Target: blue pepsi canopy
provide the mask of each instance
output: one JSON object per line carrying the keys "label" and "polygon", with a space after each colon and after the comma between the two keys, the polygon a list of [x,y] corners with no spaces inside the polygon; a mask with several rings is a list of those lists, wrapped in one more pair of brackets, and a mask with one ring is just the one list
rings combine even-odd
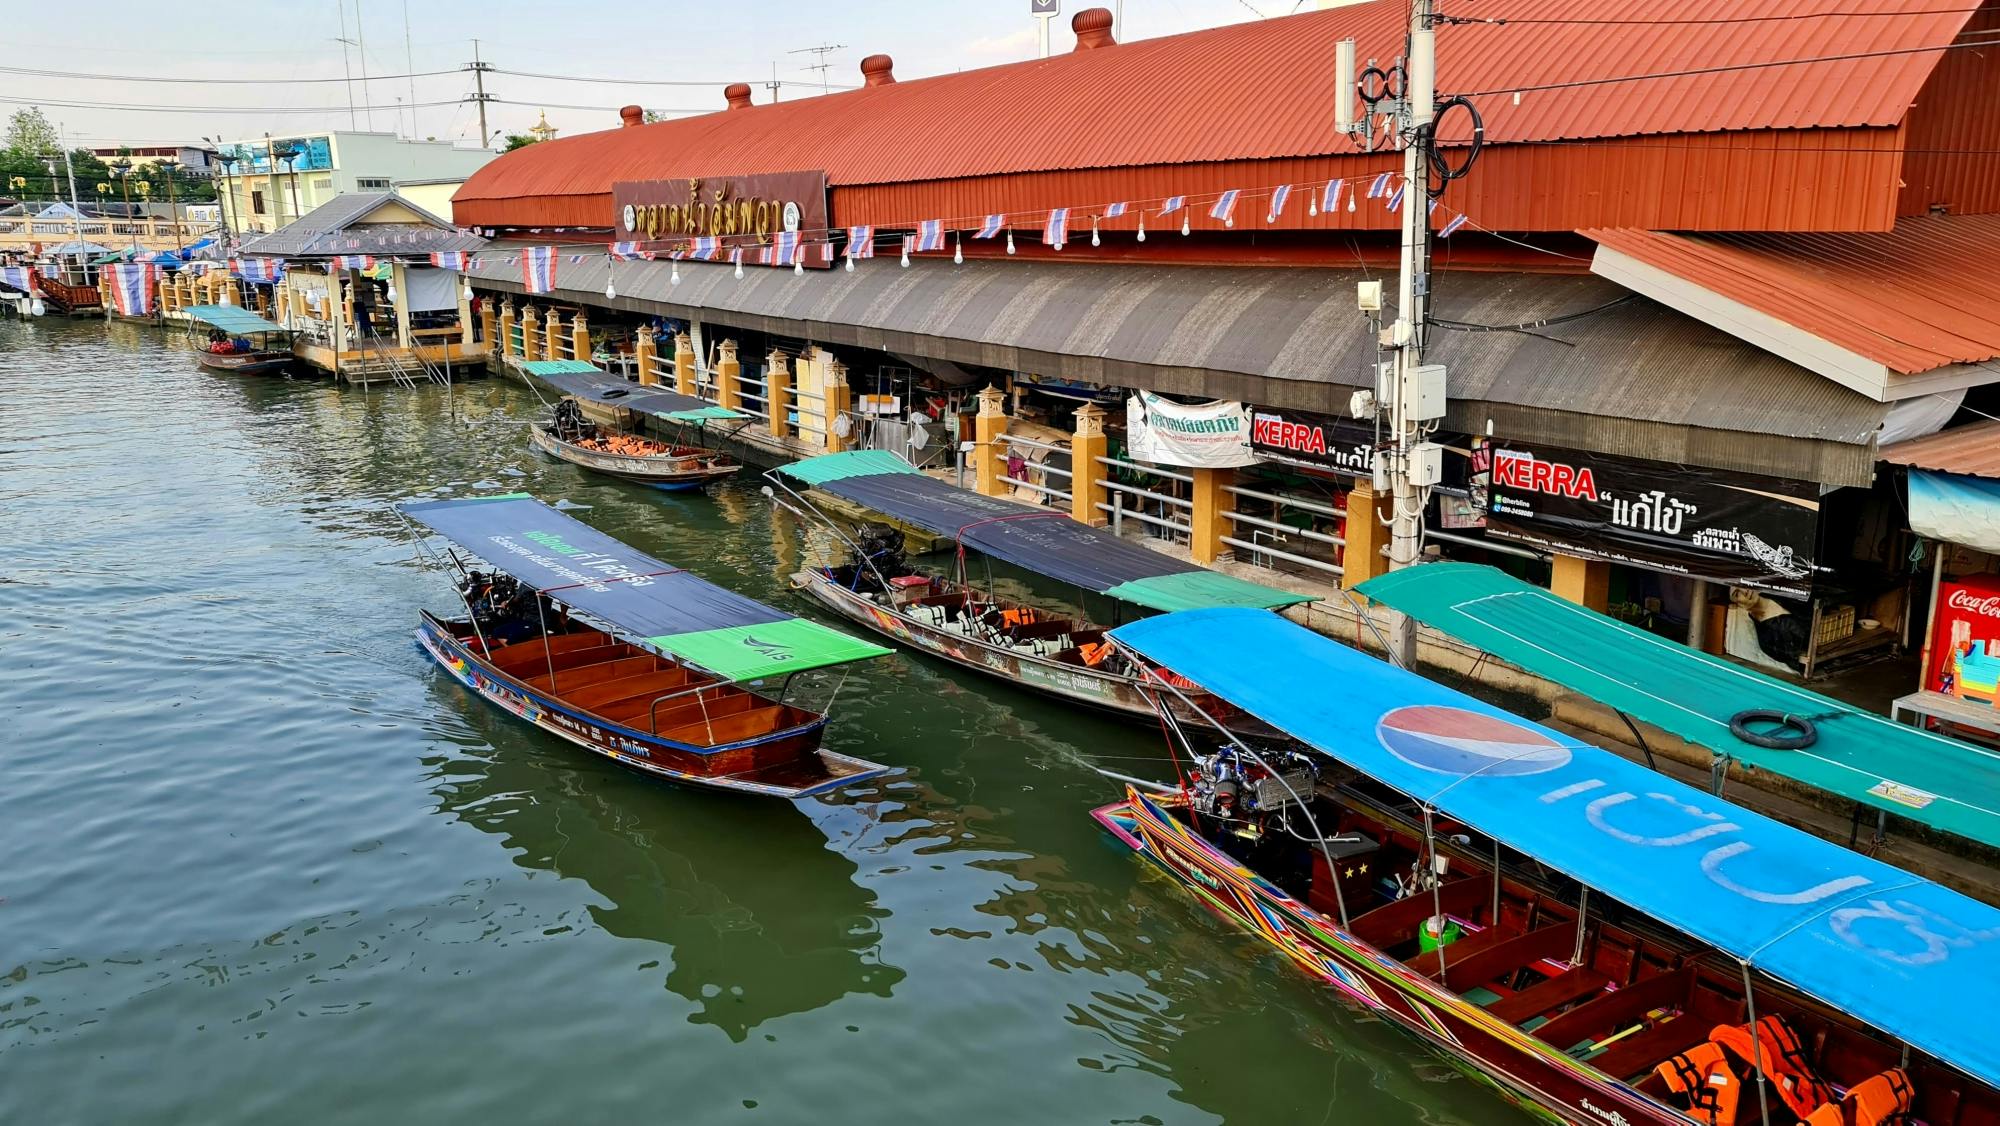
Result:
{"label": "blue pepsi canopy", "polygon": [[1271,614],[1214,608],[1153,617],[1113,629],[1112,638],[1291,736],[1481,831],[1989,1084],[2000,1084],[2000,1043],[1988,1022],[2000,1008],[2000,910],[1774,821],[1383,662]]}
{"label": "blue pepsi canopy", "polygon": [[747,680],[886,655],[889,650],[763,605],[640,552],[524,494],[400,504],[398,509],[490,564],[557,602],[603,622],[635,642],[674,656],[728,680]]}

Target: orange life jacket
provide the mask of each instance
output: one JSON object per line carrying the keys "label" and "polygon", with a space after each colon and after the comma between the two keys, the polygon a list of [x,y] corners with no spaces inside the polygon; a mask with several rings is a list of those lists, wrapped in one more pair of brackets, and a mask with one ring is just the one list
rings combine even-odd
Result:
{"label": "orange life jacket", "polygon": [[1734,1126],[1740,1097],[1740,1083],[1729,1065],[1727,1053],[1715,1042],[1704,1042],[1660,1064],[1655,1069],[1669,1091],[1683,1096],[1688,1101],[1690,1117],[1706,1126]]}
{"label": "orange life jacket", "polygon": [[1100,666],[1110,655],[1112,651],[1112,644],[1108,642],[1087,643],[1079,647],[1079,653],[1086,666],[1094,668]]}
{"label": "orange life jacket", "polygon": [[1192,681],[1166,669],[1158,669],[1155,674],[1166,683],[1183,691],[1199,691],[1200,687]]}
{"label": "orange life jacket", "polygon": [[1904,1126],[1911,1121],[1910,1113],[1914,1100],[1914,1088],[1905,1072],[1899,1068],[1893,1068],[1876,1075],[1850,1089],[1839,1104],[1827,1103],[1805,1119],[1807,1126]]}
{"label": "orange life jacket", "polygon": [[1020,608],[1018,609],[1008,609],[1001,611],[1000,619],[1002,627],[1010,627],[1031,624],[1035,619],[1032,609]]}
{"label": "orange life jacket", "polygon": [[1832,1100],[1832,1092],[1814,1071],[1799,1038],[1782,1016],[1771,1014],[1758,1019],[1754,1040],[1749,1025],[1717,1027],[1711,1031],[1710,1040],[1725,1047],[1749,1068],[1761,1070],[1796,1116],[1804,1118]]}

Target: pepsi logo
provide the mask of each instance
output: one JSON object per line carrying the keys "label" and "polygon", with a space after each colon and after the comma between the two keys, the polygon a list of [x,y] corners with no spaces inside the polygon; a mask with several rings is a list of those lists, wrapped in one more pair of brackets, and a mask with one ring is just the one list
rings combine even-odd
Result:
{"label": "pepsi logo", "polygon": [[1560,768],[1571,760],[1571,752],[1549,735],[1506,719],[1455,707],[1417,704],[1392,710],[1379,719],[1376,732],[1382,745],[1398,758],[1423,769],[1454,775],[1517,776],[1539,774]]}

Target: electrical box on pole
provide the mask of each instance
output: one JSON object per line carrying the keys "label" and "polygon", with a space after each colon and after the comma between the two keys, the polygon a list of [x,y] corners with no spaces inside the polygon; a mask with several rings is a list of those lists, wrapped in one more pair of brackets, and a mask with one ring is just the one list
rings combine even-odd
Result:
{"label": "electrical box on pole", "polygon": [[1411,369],[1406,391],[1404,414],[1406,421],[1418,423],[1441,419],[1446,414],[1446,369],[1444,365],[1417,365]]}

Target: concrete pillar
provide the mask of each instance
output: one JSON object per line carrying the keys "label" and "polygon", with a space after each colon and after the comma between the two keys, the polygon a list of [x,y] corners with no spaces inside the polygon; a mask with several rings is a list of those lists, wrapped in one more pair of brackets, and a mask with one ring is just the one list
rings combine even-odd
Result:
{"label": "concrete pillar", "polygon": [[849,439],[838,432],[843,419],[851,427],[854,421],[848,416],[852,406],[852,393],[847,381],[847,369],[839,361],[828,358],[825,362],[822,381],[825,414],[823,423],[826,429],[825,445],[828,452],[840,452],[850,447]]}
{"label": "concrete pillar", "polygon": [[975,420],[975,442],[976,488],[979,493],[990,496],[1008,496],[1012,488],[1003,480],[1005,457],[1001,439],[1006,435],[1009,420],[1005,412],[1005,393],[998,388],[988,387],[978,393],[979,410]]}
{"label": "concrete pillar", "polygon": [[684,332],[675,335],[674,369],[676,390],[683,395],[697,395],[697,356],[689,335]]}
{"label": "concrete pillar", "polygon": [[513,354],[513,339],[516,320],[516,310],[512,296],[502,299],[498,322],[497,350],[503,358]]}
{"label": "concrete pillar", "polygon": [[741,410],[740,387],[741,366],[736,340],[724,340],[719,347],[719,356],[715,373],[717,401],[719,406],[732,410]]}
{"label": "concrete pillar", "polygon": [[1609,584],[1609,563],[1557,554],[1552,557],[1551,592],[1564,599],[1602,613],[1608,609]]}
{"label": "concrete pillar", "polygon": [[542,335],[542,352],[538,358],[548,361],[562,360],[562,346],[565,341],[561,314],[558,309],[550,308],[545,311]]}
{"label": "concrete pillar", "polygon": [[397,341],[399,348],[413,348],[415,341],[412,333],[411,316],[408,302],[407,275],[402,261],[391,261],[390,285],[393,291],[391,303]]}
{"label": "concrete pillar", "polygon": [[468,349],[476,342],[480,331],[485,331],[487,340],[491,338],[491,325],[487,307],[483,306],[480,317],[476,323],[472,311],[472,301],[462,275],[454,283],[456,307],[460,332],[459,342],[463,348]]}
{"label": "concrete pillar", "polygon": [[537,361],[543,358],[538,308],[529,304],[523,311],[521,317],[521,337],[522,345],[521,356],[524,361]]}
{"label": "concrete pillar", "polygon": [[289,327],[291,323],[292,295],[291,289],[285,281],[281,280],[274,288],[275,300],[275,314],[273,318],[275,322]]}
{"label": "concrete pillar", "polygon": [[1388,570],[1388,561],[1383,549],[1388,544],[1391,496],[1376,494],[1371,481],[1361,480],[1356,483],[1347,495],[1341,584],[1344,589],[1350,589]]}
{"label": "concrete pillar", "polygon": [[[494,350],[498,323],[493,299],[489,298],[481,302],[478,318],[479,337],[484,340],[489,351]],[[470,300],[464,296],[465,287],[461,283],[460,294],[462,317],[470,312]],[[462,339],[467,345],[475,343],[468,327],[468,335]]]}
{"label": "concrete pillar", "polygon": [[1072,475],[1070,479],[1072,519],[1089,526],[1103,526],[1109,518],[1096,506],[1109,501],[1103,482],[1105,468],[1098,463],[1097,458],[1108,456],[1108,442],[1104,429],[1104,410],[1095,404],[1086,404],[1075,412],[1075,429],[1071,443]]}
{"label": "concrete pillar", "polygon": [[363,334],[372,330],[372,325],[362,326],[357,324],[355,310],[354,287],[348,283],[346,270],[334,272],[334,284],[339,291],[343,325],[355,326],[356,346]]}
{"label": "concrete pillar", "polygon": [[269,293],[261,287],[251,287],[254,294],[255,307],[258,314],[268,319],[271,309],[271,301]]}
{"label": "concrete pillar", "polygon": [[575,359],[586,362],[592,362],[593,349],[585,310],[580,308],[575,315],[571,328],[571,338],[572,352]]}
{"label": "concrete pillar", "polygon": [[767,358],[766,401],[767,424],[773,436],[782,438],[790,436],[789,416],[793,373],[790,358],[782,350],[773,350]]}
{"label": "concrete pillar", "polygon": [[1194,468],[1191,472],[1193,479],[1191,490],[1190,543],[1192,557],[1198,563],[1206,565],[1229,553],[1230,548],[1222,542],[1222,537],[1233,533],[1233,523],[1225,514],[1234,511],[1235,496],[1226,490],[1235,481],[1235,470],[1227,468]]}
{"label": "concrete pillar", "polygon": [[649,386],[657,384],[658,380],[654,365],[656,358],[656,347],[653,328],[649,325],[641,325],[637,332],[634,353],[635,363],[638,369],[640,384]]}

